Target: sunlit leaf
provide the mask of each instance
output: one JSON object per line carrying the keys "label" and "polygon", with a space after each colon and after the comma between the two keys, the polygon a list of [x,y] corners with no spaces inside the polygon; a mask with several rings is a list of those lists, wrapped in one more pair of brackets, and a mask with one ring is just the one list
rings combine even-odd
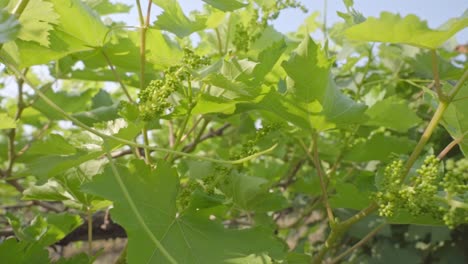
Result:
{"label": "sunlit leaf", "polygon": [[430,29],[427,25],[427,21],[421,21],[416,15],[408,15],[402,18],[400,15],[387,12],[382,12],[379,18],[369,17],[365,22],[356,25],[346,30],[346,36],[352,40],[397,43],[408,44],[424,48],[434,49],[440,46],[457,32],[468,26],[468,16],[463,16],[450,20],[439,29]]}
{"label": "sunlit leaf", "polygon": [[214,7],[223,11],[233,11],[241,8],[246,6],[247,4],[242,3],[236,0],[202,0],[206,3]]}
{"label": "sunlit leaf", "polygon": [[59,15],[54,12],[54,8],[52,4],[41,0],[36,0],[34,1],[30,1],[23,12],[19,20],[21,23],[22,27],[17,37],[25,41],[33,41],[38,43],[43,46],[48,47],[50,43],[49,40],[49,32],[53,29],[53,25],[57,24],[59,20]]}
{"label": "sunlit leaf", "polygon": [[183,12],[179,4],[176,0],[152,0],[155,4],[161,7],[165,11],[160,15],[158,16],[156,21],[154,24],[156,28],[174,33],[180,38],[186,37],[192,33],[203,29],[206,27],[206,23],[207,17],[200,15],[196,15],[194,19],[188,18]]}
{"label": "sunlit leaf", "polygon": [[16,123],[14,119],[10,117],[5,113],[0,113],[0,130],[3,129],[17,128],[16,127]]}

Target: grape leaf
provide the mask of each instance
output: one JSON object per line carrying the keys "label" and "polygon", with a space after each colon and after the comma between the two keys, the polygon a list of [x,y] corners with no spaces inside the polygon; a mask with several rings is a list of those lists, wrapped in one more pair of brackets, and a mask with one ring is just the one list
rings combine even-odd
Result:
{"label": "grape leaf", "polygon": [[179,187],[179,181],[177,172],[164,162],[159,162],[156,170],[152,170],[140,161],[135,161],[131,170],[120,165],[117,169],[120,176],[114,175],[110,167],[106,168],[102,174],[94,177],[92,182],[84,185],[83,190],[110,200],[114,202],[112,213],[113,219],[126,229],[128,236],[128,263],[168,263],[167,259],[163,256],[139,223],[136,216],[132,212],[130,205],[115,177],[120,177],[136,207],[153,235],[160,241],[162,245],[178,263],[224,263],[231,259],[243,258],[255,253],[259,259],[262,254],[268,254],[272,257],[280,259],[283,255],[283,244],[274,238],[272,234],[263,228],[259,227],[241,230],[225,229],[220,222],[209,220],[207,215],[193,211],[186,214],[178,215],[176,207],[176,199]]}
{"label": "grape leaf", "polygon": [[120,13],[127,13],[131,10],[132,6],[130,5],[125,4],[121,3],[112,3],[108,0],[86,0],[85,3],[92,8],[97,11],[100,15],[104,15]]}
{"label": "grape leaf", "polygon": [[48,182],[42,185],[38,186],[32,186],[26,189],[23,193],[22,200],[32,200],[53,201],[64,201],[69,199],[70,197],[67,195],[65,190],[58,182],[49,180]]}
{"label": "grape leaf", "polygon": [[468,16],[464,15],[450,20],[440,28],[435,30],[431,29],[427,26],[427,22],[421,20],[416,16],[411,14],[403,18],[400,15],[387,12],[382,12],[379,18],[370,17],[364,22],[353,26],[347,29],[345,34],[349,39],[368,42],[372,41],[381,42],[398,43],[407,44],[423,48],[434,49],[440,46],[457,32],[468,26]]}
{"label": "grape leaf", "polygon": [[[355,185],[348,183],[339,183],[335,185],[336,190],[336,194],[330,197],[330,205],[334,208],[349,208],[353,209],[360,210],[368,206],[370,203],[371,192],[366,190],[362,190],[358,189]],[[353,199],[349,199],[349,197],[353,197]]]}
{"label": "grape leaf", "polygon": [[69,233],[82,224],[83,221],[79,215],[74,215],[63,213],[60,214],[50,213],[45,216],[37,216],[32,220],[30,225],[25,227],[21,226],[20,220],[12,215],[8,213],[7,218],[14,231],[17,238],[23,242],[26,242],[36,244],[43,246],[49,246],[62,239]]}
{"label": "grape leaf", "polygon": [[[92,97],[92,91],[88,90],[80,94],[66,93],[68,92],[61,91],[54,93],[51,89],[44,92],[47,97],[64,110],[69,113],[80,112],[87,110],[87,105]],[[48,117],[52,119],[60,120],[64,119],[64,117],[49,107],[49,105],[42,99],[38,99],[33,105],[33,107],[41,112]]]}
{"label": "grape leaf", "polygon": [[324,51],[308,36],[306,37],[297,48],[288,61],[282,63],[283,67],[292,81],[289,86],[289,91],[297,102],[303,103],[309,115],[319,115],[317,120],[311,120],[311,125],[317,129],[322,130],[331,128],[330,124],[326,124],[320,119],[320,115],[324,116],[327,122],[333,124],[342,125],[361,122],[365,120],[364,112],[367,106],[358,104],[347,97],[340,92],[331,77],[330,70],[332,63],[327,57]]}
{"label": "grape leaf", "polygon": [[406,132],[410,128],[419,124],[422,121],[408,105],[405,101],[396,97],[390,97],[378,102],[368,109],[367,109],[366,113],[370,118],[366,123],[367,125],[382,126],[388,128],[393,129],[400,132]]}
{"label": "grape leaf", "polygon": [[238,0],[201,0],[208,4],[220,10],[227,12],[236,10],[244,7],[248,5],[243,3],[236,1]]}
{"label": "grape leaf", "polygon": [[[88,151],[79,150],[76,154],[70,155],[45,155],[34,158],[23,158],[23,160],[27,162],[26,170],[21,174],[28,175],[33,175],[37,178],[39,183],[45,182],[49,178],[56,176],[66,171],[87,161],[97,158],[103,154],[101,151],[87,152]],[[48,166],[44,166],[45,163]]]}
{"label": "grape leaf", "polygon": [[0,113],[0,130],[5,129],[16,128],[16,123],[14,119],[10,117],[5,113]]}
{"label": "grape leaf", "polygon": [[61,258],[55,262],[53,263],[56,264],[91,264],[95,263],[95,260],[97,256],[90,256],[85,253],[82,253],[74,255],[72,257],[66,258]]}
{"label": "grape leaf", "polygon": [[27,155],[71,155],[76,154],[77,151],[75,147],[73,146],[59,134],[50,134],[48,138],[44,140],[34,142],[27,153]]}
{"label": "grape leaf", "polygon": [[[55,59],[59,59],[71,53],[91,49],[90,47],[85,46],[85,43],[62,31],[57,30],[49,31],[49,47],[43,46],[36,42],[30,41],[24,41],[20,39],[16,39],[16,41],[6,43],[0,52],[10,64],[14,65],[20,69],[34,65],[43,64]],[[37,56],[38,53],[42,56]]]}
{"label": "grape leaf", "polygon": [[88,111],[80,112],[73,114],[73,118],[74,117],[83,123],[89,126],[92,126],[93,124],[102,122],[116,119],[118,116],[117,111],[118,113],[118,103],[117,103],[110,106],[104,106],[93,109]]}
{"label": "grape leaf", "polygon": [[468,83],[466,82],[464,86],[460,90],[457,94],[452,103],[448,107],[443,115],[442,124],[449,133],[454,139],[460,140],[459,146],[465,156],[468,157],[468,105],[467,101],[468,95]]}
{"label": "grape leaf", "polygon": [[13,264],[36,263],[49,263],[48,252],[44,247],[38,244],[19,241],[15,238],[8,238],[0,244],[0,259],[5,263]]}
{"label": "grape leaf", "polygon": [[269,192],[270,186],[267,180],[263,178],[243,175],[239,174],[231,174],[227,183],[222,187],[222,191],[229,197],[236,208],[248,211],[253,210],[260,212],[277,211],[287,206],[287,202],[283,196]]}
{"label": "grape leaf", "polygon": [[18,34],[20,30],[21,26],[19,22],[15,17],[15,16],[9,13],[4,10],[0,10],[0,43],[4,43],[15,39]]}
{"label": "grape leaf", "polygon": [[415,146],[415,142],[409,139],[400,137],[392,136],[386,136],[382,134],[377,134],[363,142],[359,142],[348,150],[344,155],[344,159],[347,160],[361,162],[374,160],[387,161],[391,160],[391,154],[405,154],[411,151],[411,149]]}
{"label": "grape leaf", "polygon": [[53,4],[56,12],[60,17],[57,29],[62,31],[84,42],[87,46],[96,47],[101,47],[105,40],[105,36],[107,35],[108,29],[103,23],[98,15],[89,7],[81,1],[77,0],[50,0]]}
{"label": "grape leaf", "polygon": [[206,23],[207,17],[200,15],[196,15],[194,20],[189,19],[183,12],[179,4],[176,0],[152,0],[155,4],[161,7],[165,11],[160,15],[158,16],[154,26],[159,29],[168,31],[173,33],[180,38],[186,37],[192,33],[203,29],[206,27]]}
{"label": "grape leaf", "polygon": [[59,20],[59,15],[54,12],[53,6],[51,3],[45,2],[42,0],[37,0],[35,1],[30,1],[23,12],[19,19],[22,27],[17,37],[25,41],[32,41],[36,42],[45,47],[49,47],[49,33],[53,28],[53,24],[57,24]]}

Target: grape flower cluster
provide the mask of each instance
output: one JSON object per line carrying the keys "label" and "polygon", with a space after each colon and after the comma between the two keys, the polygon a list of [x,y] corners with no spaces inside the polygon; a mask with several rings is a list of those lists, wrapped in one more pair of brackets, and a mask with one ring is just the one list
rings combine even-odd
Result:
{"label": "grape flower cluster", "polygon": [[380,190],[374,195],[379,206],[379,215],[386,217],[392,217],[400,210],[406,210],[414,216],[423,215],[429,215],[436,219],[444,221],[446,225],[452,228],[459,224],[468,222],[468,209],[466,201],[468,197],[468,159],[463,159],[456,162],[449,160],[446,164],[446,171],[445,176],[441,176],[440,162],[435,156],[431,155],[426,157],[422,166],[416,171],[416,175],[410,179],[408,183],[402,184],[402,174],[404,171],[403,161],[399,160],[394,161],[385,168],[383,181]]}
{"label": "grape flower cluster", "polygon": [[256,131],[255,135],[248,140],[244,143],[242,145],[242,149],[240,153],[231,155],[231,159],[240,159],[244,157],[250,156],[254,154],[258,151],[257,146],[258,142],[269,134],[282,128],[283,124],[281,123],[270,123],[272,124],[267,124],[265,125],[261,128]]}
{"label": "grape flower cluster", "polygon": [[198,55],[188,48],[184,48],[184,55],[182,59],[182,63],[170,67],[163,72],[163,78],[154,80],[151,81],[148,86],[139,93],[139,110],[140,116],[144,121],[148,121],[159,118],[165,114],[166,110],[170,109],[173,105],[168,99],[174,92],[183,90],[185,80],[186,82],[191,74],[190,71],[194,70],[206,65],[209,65],[210,61],[208,57]]}
{"label": "grape flower cluster", "polygon": [[268,22],[272,21],[277,19],[282,10],[289,8],[294,8],[299,9],[306,14],[307,10],[306,7],[296,0],[279,0],[274,2],[274,4],[269,6],[264,6],[260,9],[253,9],[253,13],[251,18],[247,24],[240,23],[236,25],[235,36],[233,40],[233,43],[237,50],[247,52],[249,49],[251,44],[261,36],[261,32],[268,26]]}

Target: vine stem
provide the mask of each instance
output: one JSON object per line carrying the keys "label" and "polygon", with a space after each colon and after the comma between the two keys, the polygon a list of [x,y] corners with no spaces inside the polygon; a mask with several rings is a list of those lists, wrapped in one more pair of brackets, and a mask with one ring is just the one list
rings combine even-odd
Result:
{"label": "vine stem", "polygon": [[[421,153],[424,147],[443,116],[444,113],[448,106],[454,99],[456,95],[468,78],[468,71],[467,69],[446,98],[439,98],[440,102],[434,114],[415,148],[405,164],[405,170],[402,176],[402,180],[406,179],[407,175]],[[354,224],[378,209],[378,205],[373,201],[369,206],[350,218],[343,222],[336,224],[335,229],[332,229],[324,245],[314,259],[313,263],[322,263],[323,258],[328,251],[345,232]]]}
{"label": "vine stem", "polygon": [[324,178],[323,171],[321,167],[320,160],[318,152],[318,146],[317,133],[313,133],[312,137],[313,141],[313,156],[311,156],[309,152],[308,154],[309,158],[311,158],[313,162],[319,177],[321,189],[322,191],[323,201],[331,227],[334,228],[335,223],[335,219],[331,208],[328,200],[327,189]]}
{"label": "vine stem", "polygon": [[[177,149],[179,146],[181,142],[184,135],[184,132],[186,129],[191,116],[192,111],[195,105],[194,103],[193,105],[192,90],[190,74],[187,79],[188,86],[187,88],[187,92],[189,108],[177,135],[173,148],[173,149]],[[172,155],[168,155],[166,158],[170,160],[172,160]]]}
{"label": "vine stem", "polygon": [[440,160],[442,160],[453,148],[454,147],[460,143],[468,133],[468,131],[463,134],[463,135],[458,138],[457,138],[452,141],[438,154],[437,158]]}
{"label": "vine stem", "polygon": [[383,223],[381,224],[375,228],[364,237],[358,242],[338,256],[333,259],[330,264],[334,264],[339,263],[340,260],[352,252],[366,243],[384,227],[386,226],[386,223]]}
{"label": "vine stem", "polygon": [[[139,14],[141,32],[140,37],[140,78],[140,90],[143,90],[145,87],[145,78],[146,56],[146,34],[149,24],[151,11],[152,1],[150,0],[148,2],[147,10],[146,19],[144,19],[141,7],[140,1],[136,0]],[[144,144],[149,146],[149,140],[148,131],[145,125],[142,130]],[[146,147],[144,150],[144,159],[147,164],[151,164],[151,158],[149,150]]]}
{"label": "vine stem", "polygon": [[439,99],[443,100],[445,97],[445,95],[441,89],[439,71],[438,66],[437,51],[433,49],[431,50],[432,64],[432,68],[434,79],[434,85],[436,90],[437,96],[438,94]]}
{"label": "vine stem", "polygon": [[128,90],[120,77],[117,72],[114,65],[112,63],[110,59],[103,49],[101,49],[101,52],[109,66],[115,78],[120,85],[123,91],[129,102],[134,103],[134,102],[129,93]]}
{"label": "vine stem", "polygon": [[450,92],[449,95],[441,98],[439,97],[440,102],[433,116],[416,146],[407,161],[405,165],[405,169],[402,175],[402,180],[404,181],[412,167],[421,153],[424,147],[442,118],[444,113],[448,106],[454,98],[468,78],[468,70],[466,70],[455,86]]}
{"label": "vine stem", "polygon": [[91,256],[92,254],[92,250],[93,234],[92,222],[93,224],[92,216],[92,212],[90,207],[88,205],[87,212],[87,218],[88,234],[87,232],[88,238],[88,255]]}
{"label": "vine stem", "polygon": [[156,247],[157,247],[170,263],[177,264],[177,262],[170,254],[152,232],[144,220],[138,209],[129,192],[123,181],[117,168],[112,158],[110,151],[106,145],[105,149],[107,157],[115,178],[120,188],[132,211],[136,217],[139,223]]}

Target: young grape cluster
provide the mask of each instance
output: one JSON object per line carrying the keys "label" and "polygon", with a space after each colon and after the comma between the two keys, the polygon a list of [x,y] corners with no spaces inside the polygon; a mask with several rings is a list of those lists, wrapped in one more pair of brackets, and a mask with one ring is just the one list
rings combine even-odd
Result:
{"label": "young grape cluster", "polygon": [[468,159],[464,158],[457,161],[449,160],[446,163],[446,173],[443,180],[442,185],[445,192],[448,206],[445,209],[445,213],[443,219],[448,226],[453,227],[460,223],[468,223],[468,203],[467,205],[468,197]]}
{"label": "young grape cluster", "polygon": [[444,221],[446,225],[452,228],[459,224],[468,222],[468,209],[466,201],[468,197],[468,159],[463,159],[456,162],[449,160],[446,164],[446,172],[444,177],[441,177],[439,160],[435,156],[431,155],[426,157],[422,166],[416,171],[416,175],[410,179],[407,184],[402,184],[403,162],[400,160],[394,161],[385,168],[384,177],[380,191],[376,193],[375,197],[379,206],[379,213],[381,216],[390,217],[394,216],[397,210],[406,210],[415,216],[420,215],[431,215],[434,219],[438,219]]}
{"label": "young grape cluster", "polygon": [[379,207],[379,212],[381,216],[390,217],[394,214],[396,203],[400,188],[401,184],[401,175],[403,171],[403,161],[401,160],[394,161],[385,168],[383,181],[382,186],[383,191],[377,192],[376,196]]}
{"label": "young grape cluster", "polygon": [[255,135],[246,142],[242,144],[242,150],[237,154],[231,155],[231,159],[239,159],[245,157],[250,156],[254,154],[258,151],[257,147],[256,147],[259,141],[264,138],[271,133],[280,129],[284,125],[281,123],[270,123],[272,124],[267,124],[265,125],[261,128],[256,131]]}
{"label": "young grape cluster", "polygon": [[167,100],[174,92],[182,90],[184,86],[184,81],[188,80],[188,76],[192,75],[189,71],[197,69],[205,65],[209,65],[210,61],[208,57],[203,56],[203,57],[196,55],[192,50],[185,48],[181,64],[172,66],[167,69],[163,72],[163,79],[152,80],[148,86],[139,93],[139,110],[140,116],[143,120],[148,121],[159,118],[165,114],[166,110],[174,106]]}
{"label": "young grape cluster", "polygon": [[268,22],[277,19],[282,10],[289,8],[294,8],[299,9],[306,14],[308,11],[306,7],[296,0],[279,0],[274,2],[274,4],[269,6],[262,6],[261,9],[254,9],[250,19],[247,25],[240,23],[236,25],[235,36],[233,40],[233,43],[237,50],[247,52],[249,49],[251,44],[261,36],[261,32],[268,26]]}

